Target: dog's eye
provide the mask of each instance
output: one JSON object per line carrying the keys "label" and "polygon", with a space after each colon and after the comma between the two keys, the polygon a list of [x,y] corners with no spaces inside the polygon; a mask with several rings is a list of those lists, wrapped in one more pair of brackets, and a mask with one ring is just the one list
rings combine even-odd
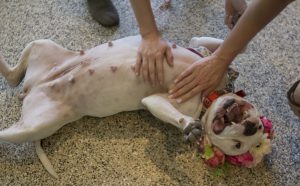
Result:
{"label": "dog's eye", "polygon": [[239,142],[234,146],[238,149],[240,149],[241,145],[241,142]]}
{"label": "dog's eye", "polygon": [[262,129],[262,125],[261,124],[258,128],[260,131]]}

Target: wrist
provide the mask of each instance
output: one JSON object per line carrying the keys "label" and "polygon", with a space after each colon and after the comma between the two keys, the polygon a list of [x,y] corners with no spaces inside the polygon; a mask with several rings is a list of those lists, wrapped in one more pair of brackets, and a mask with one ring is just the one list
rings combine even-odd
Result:
{"label": "wrist", "polygon": [[231,63],[234,60],[235,56],[226,54],[227,53],[222,53],[222,51],[217,50],[211,55],[213,56],[225,66],[228,67]]}
{"label": "wrist", "polygon": [[228,66],[229,66],[234,59],[239,53],[239,51],[228,51],[222,48],[222,46],[220,46],[212,55],[214,56],[223,63]]}
{"label": "wrist", "polygon": [[149,39],[152,40],[160,38],[161,36],[160,32],[156,29],[152,30],[146,32],[142,32],[141,30],[141,35],[142,39],[149,40]]}

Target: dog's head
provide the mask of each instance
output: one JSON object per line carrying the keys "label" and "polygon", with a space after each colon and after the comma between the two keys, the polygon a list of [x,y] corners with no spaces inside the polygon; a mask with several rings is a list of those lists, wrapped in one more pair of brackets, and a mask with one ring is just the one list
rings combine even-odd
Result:
{"label": "dog's head", "polygon": [[258,112],[253,105],[243,98],[232,93],[228,93],[216,99],[209,108],[206,112],[201,121],[206,125],[204,127],[207,135],[211,143],[218,148],[228,155],[239,155],[244,153],[248,151],[251,147],[255,146],[259,143],[263,136],[264,128],[259,116]]}

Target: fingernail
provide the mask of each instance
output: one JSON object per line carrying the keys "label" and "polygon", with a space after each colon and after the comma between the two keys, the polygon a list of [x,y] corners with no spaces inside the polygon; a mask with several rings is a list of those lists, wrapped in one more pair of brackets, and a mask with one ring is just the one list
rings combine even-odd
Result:
{"label": "fingernail", "polygon": [[176,100],[178,102],[176,103],[181,103],[182,101],[182,99],[180,98]]}
{"label": "fingernail", "polygon": [[173,99],[174,97],[175,96],[171,95],[167,97],[170,99]]}
{"label": "fingernail", "polygon": [[173,90],[169,90],[169,92],[167,93],[171,94],[175,91]]}
{"label": "fingernail", "polygon": [[174,80],[175,85],[178,81],[177,78],[176,80]]}

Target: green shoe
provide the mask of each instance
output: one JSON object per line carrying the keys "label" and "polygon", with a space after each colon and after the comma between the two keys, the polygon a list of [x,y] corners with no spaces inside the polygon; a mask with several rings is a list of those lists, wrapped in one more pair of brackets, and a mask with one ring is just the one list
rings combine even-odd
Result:
{"label": "green shoe", "polygon": [[108,27],[115,26],[119,24],[119,17],[118,13],[111,0],[87,0],[89,11],[93,18],[102,25]]}

